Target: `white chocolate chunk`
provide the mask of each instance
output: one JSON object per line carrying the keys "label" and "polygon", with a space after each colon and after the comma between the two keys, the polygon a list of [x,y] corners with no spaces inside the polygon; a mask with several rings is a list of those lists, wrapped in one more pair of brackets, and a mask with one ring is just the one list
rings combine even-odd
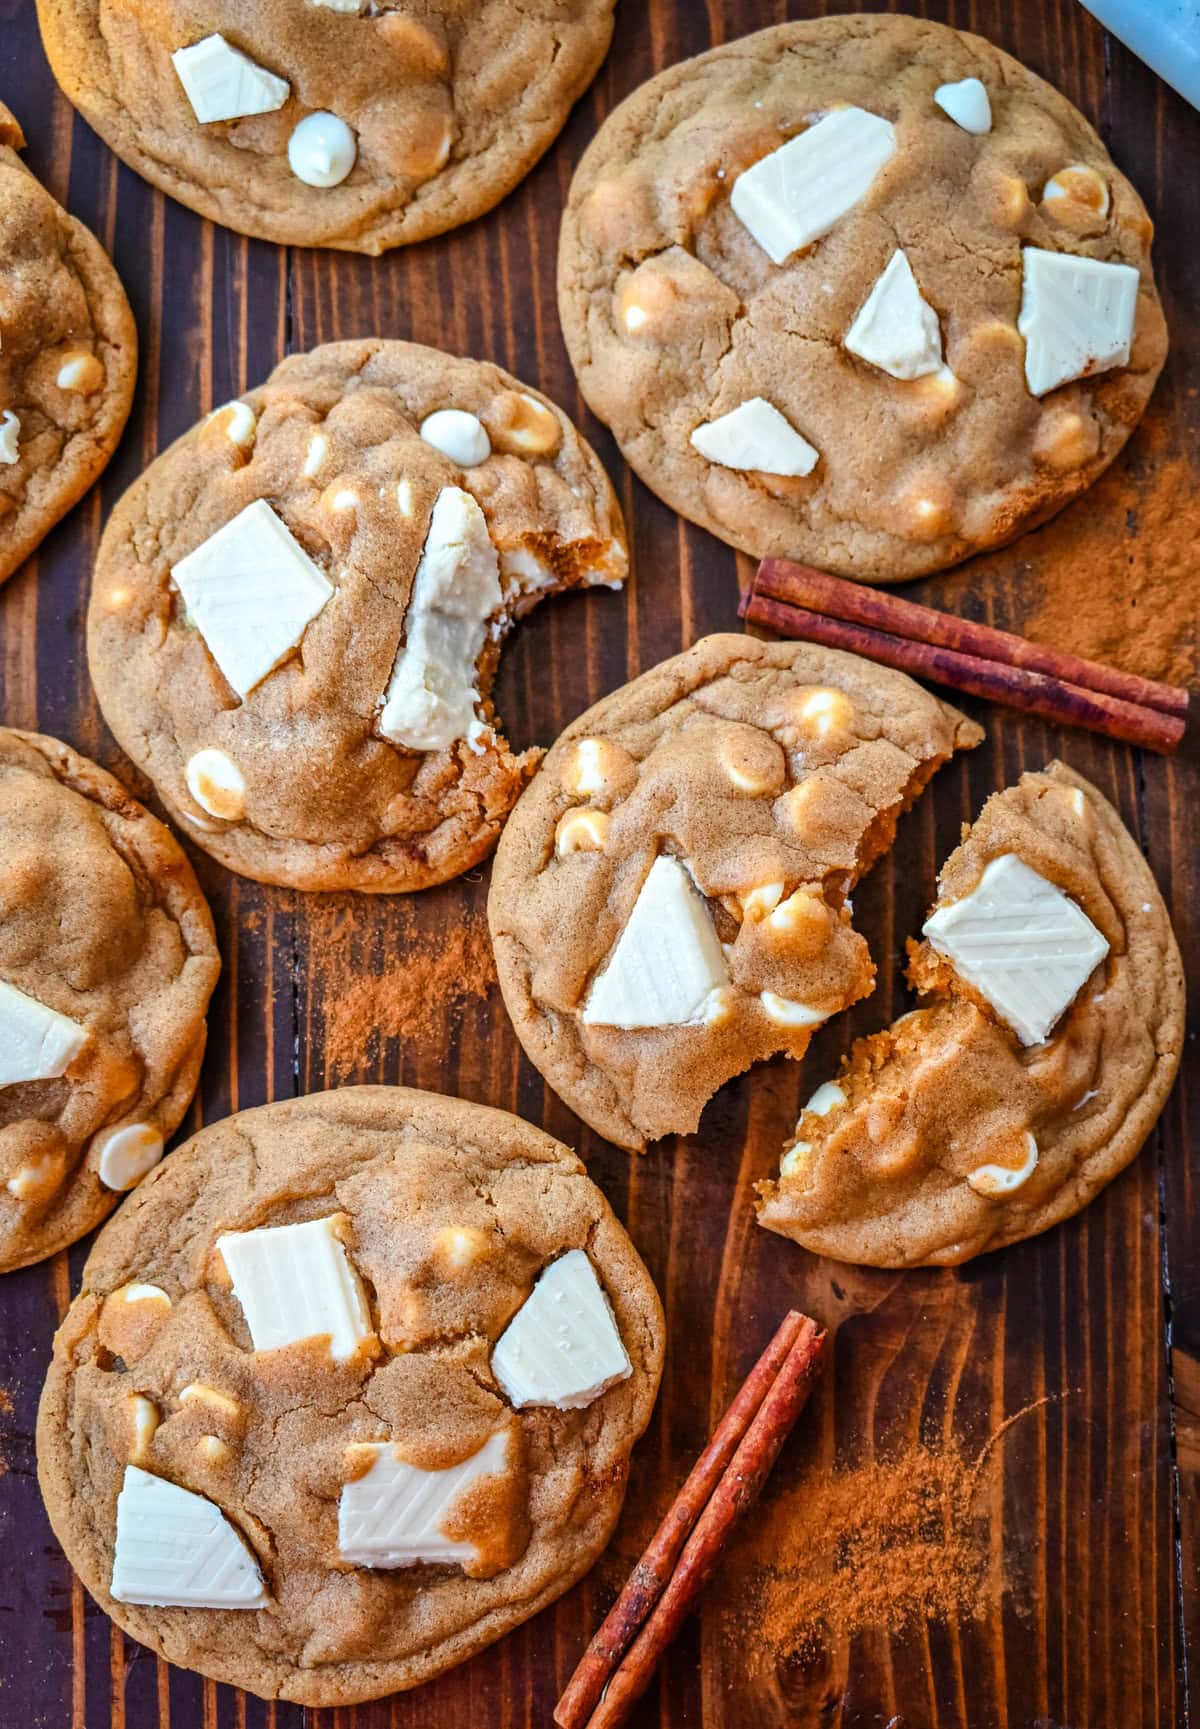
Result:
{"label": "white chocolate chunk", "polygon": [[775,264],[782,264],[790,254],[823,235],[866,194],[876,175],[896,150],[894,127],[888,120],[854,106],[835,110],[736,177],[731,194],[731,208]]}
{"label": "white chocolate chunk", "polygon": [[324,189],[339,185],[348,177],[357,160],[357,138],[351,127],[337,115],[326,111],[316,111],[303,118],[291,133],[287,148],[289,165],[295,176],[307,185]]}
{"label": "white chocolate chunk", "polygon": [[609,1301],[586,1252],[576,1249],[565,1253],[542,1271],[530,1295],[497,1342],[491,1358],[492,1372],[514,1406],[548,1405],[561,1410],[586,1407],[617,1382],[633,1373]]}
{"label": "white chocolate chunk", "polygon": [[847,1102],[847,1094],[837,1082],[826,1082],[817,1088],[804,1107],[801,1114],[824,1117]]}
{"label": "white chocolate chunk", "polygon": [[556,580],[554,570],[535,554],[525,547],[502,549],[499,554],[500,568],[505,580],[505,588],[524,594],[539,592],[553,586]]}
{"label": "white chocolate chunk", "polygon": [[245,815],[246,782],[240,770],[227,753],[212,747],[207,747],[194,754],[185,766],[185,779],[189,793],[206,812],[223,820],[238,821]]}
{"label": "white chocolate chunk", "polygon": [[80,1023],[48,1007],[10,984],[0,981],[0,1087],[27,1082],[61,1077],[86,1043],[89,1034]]}
{"label": "white chocolate chunk", "polygon": [[754,397],[743,402],[735,409],[694,429],[689,442],[708,460],[724,467],[742,471],[755,471],[785,476],[804,476],[811,472],[819,458],[819,453],[792,425],[783,414],[764,398]]}
{"label": "white chocolate chunk", "polygon": [[475,467],[485,461],[491,454],[490,438],[481,421],[471,412],[453,409],[443,409],[430,414],[421,424],[420,435],[423,440],[440,451],[461,468]]}
{"label": "white chocolate chunk", "polygon": [[421,1563],[468,1564],[480,1560],[480,1552],[473,1543],[452,1538],[443,1529],[453,1505],[468,1488],[483,1477],[503,1475],[508,1465],[510,1434],[507,1429],[494,1434],[471,1456],[457,1465],[427,1472],[400,1459],[393,1443],[359,1443],[348,1449],[353,1464],[370,1457],[369,1469],[343,1486],[339,1502],[339,1555],[345,1561],[380,1569],[405,1567]]}
{"label": "white chocolate chunk", "polygon": [[992,115],[987,89],[978,78],[969,77],[959,81],[943,84],[935,91],[934,101],[960,128],[974,135],[988,134],[992,127]]}
{"label": "white chocolate chunk", "polygon": [[365,0],[309,0],[309,3],[326,9],[341,13],[355,15],[361,13]]}
{"label": "white chocolate chunk", "polygon": [[628,1029],[703,1023],[712,993],[730,982],[725,958],[706,902],[685,867],[673,856],[657,856],[611,955],[592,986],[581,1016],[583,1024],[615,1026]]}
{"label": "white chocolate chunk", "polygon": [[768,990],[760,993],[760,1003],[768,1018],[780,1025],[797,1028],[805,1028],[819,1025],[829,1017],[827,1013],[795,1000],[789,999]]}
{"label": "white chocolate chunk", "polygon": [[405,639],[398,652],[378,721],[378,732],[395,744],[419,751],[443,749],[461,738],[478,751],[489,730],[477,713],[481,700],[477,684],[477,663],[486,641],[488,621],[502,606],[498,559],[481,509],[472,495],[452,485],[438,492],[416,574],[405,622]]}
{"label": "white chocolate chunk", "polygon": [[1030,1132],[1025,1131],[1025,1156],[1021,1165],[1015,1168],[991,1163],[978,1167],[967,1176],[968,1185],[977,1193],[989,1198],[1001,1198],[1013,1193],[1024,1185],[1037,1167],[1039,1155],[1036,1139]]}
{"label": "white chocolate chunk", "polygon": [[333,586],[264,499],[252,503],[173,567],[172,575],[183,598],[189,618],[203,638],[225,679],[243,700],[300,643],[306,629],[335,592]]}
{"label": "white chocolate chunk", "polygon": [[19,461],[19,444],[20,422],[18,416],[11,411],[5,410],[0,415],[0,464],[13,465]]}
{"label": "white chocolate chunk", "polygon": [[1053,252],[1029,246],[1023,249],[1022,299],[1017,327],[1026,344],[1025,375],[1030,393],[1039,397],[1069,381],[1128,363],[1134,328],[1140,273],[1131,266]]}
{"label": "white chocolate chunk", "polygon": [[222,1235],[216,1242],[232,1282],[233,1293],[242,1308],[256,1352],[274,1350],[313,1338],[327,1337],[334,1362],[348,1361],[373,1332],[362,1283],[337,1233],[339,1218],[333,1215],[303,1223]]}
{"label": "white chocolate chunk", "polygon": [[877,280],[845,337],[846,349],[899,380],[912,380],[938,371],[942,365],[942,343],[937,315],[922,295],[905,252],[898,248]]}
{"label": "white chocolate chunk", "polygon": [[1011,853],[990,860],[975,889],[961,900],[935,910],[922,929],[931,944],[1016,1033],[1024,1046],[1043,1042],[1110,948],[1108,942],[1077,903]]}
{"label": "white chocolate chunk", "polygon": [[162,1158],[164,1147],[162,1134],[156,1126],[149,1124],[132,1124],[116,1130],[103,1139],[99,1152],[97,1170],[101,1183],[112,1190],[123,1192],[136,1186]]}
{"label": "white chocolate chunk", "polygon": [[132,1465],[126,1465],[122,1489],[118,1497],[111,1595],[119,1602],[157,1607],[255,1609],[270,1602],[257,1561],[236,1529],[213,1501]]}
{"label": "white chocolate chunk", "polygon": [[261,67],[217,33],[174,52],[171,58],[197,120],[204,124],[275,111],[283,105],[291,92],[288,82]]}

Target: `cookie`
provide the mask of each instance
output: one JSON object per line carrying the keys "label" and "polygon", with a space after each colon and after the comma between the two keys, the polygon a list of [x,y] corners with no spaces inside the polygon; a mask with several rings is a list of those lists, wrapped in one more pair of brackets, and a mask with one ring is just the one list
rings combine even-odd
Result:
{"label": "cookie", "polygon": [[1093,482],[1119,451],[1143,412],[1166,355],[1165,327],[1150,265],[1151,224],[1141,201],[1083,117],[1053,88],[986,41],[913,17],[859,15],[790,23],[732,42],[669,69],[634,92],[603,124],[575,174],[561,231],[558,303],[581,390],[643,480],[677,511],[752,555],[788,555],[849,577],[884,583],[926,574],[1005,542],[1054,513]]}
{"label": "cookie", "polygon": [[156,1172],[99,1236],[57,1340],[38,1418],[39,1479],[54,1530],[91,1595],[128,1633],[172,1661],[261,1695],[316,1706],[350,1704],[414,1685],[459,1662],[549,1604],[590,1568],[609,1538],[624,1496],[631,1449],[648,1422],[661,1374],[664,1324],[657,1293],[636,1251],[577,1158],[546,1134],[501,1111],[408,1089],[360,1087],[267,1105],[206,1128]]}
{"label": "cookie", "polygon": [[123,160],[158,187],[202,215],[249,235],[287,244],[331,246],[371,254],[438,234],[489,210],[517,184],[551,143],[603,60],[612,34],[614,0],[471,0],[399,0],[260,0],[252,7],[226,0],[166,0],[152,6],[124,0],[38,0],[42,39],[55,76],[69,99]]}
{"label": "cookie", "polygon": [[628,569],[619,507],[600,462],[560,410],[497,367],[410,344],[377,340],[336,343],[283,361],[263,386],[217,412],[173,444],[123,497],[109,521],[97,559],[88,626],[89,664],[101,707],[119,743],[153,781],[171,816],[224,865],[259,880],[309,889],[415,890],[457,875],[488,853],[537,756],[511,752],[487,699],[505,629],[546,595],[574,585],[618,585]]}
{"label": "cookie", "polygon": [[898,819],[954,750],[978,744],[982,730],[901,674],[813,645],[717,635],[651,670],[584,713],[557,741],[511,817],[495,858],[488,912],[502,994],[524,1050],[548,1082],[588,1124],[618,1144],[638,1150],[662,1135],[694,1131],[706,1100],[730,1077],[779,1052],[801,1057],[818,1025],[871,990],[874,971],[865,942],[852,926],[849,896],[856,881],[891,844]]}
{"label": "cookie", "polygon": [[760,1223],[818,1253],[875,1266],[951,1265],[1043,1231],[1080,1210],[1134,1158],[1162,1110],[1181,1058],[1185,982],[1167,910],[1138,845],[1098,790],[1058,761],[990,798],[940,875],[938,900],[919,945],[910,943],[909,979],[923,1002],[887,1030],[856,1042],[836,1080],[820,1086],[802,1115],[778,1179],[760,1185]]}
{"label": "cookie", "polygon": [[25,168],[16,153],[25,146],[21,129],[10,111],[0,102],[0,582],[9,577],[102,472],[117,445],[130,409],[136,373],[137,334],[123,287],[107,255],[90,231],[63,209]]}
{"label": "cookie", "polygon": [[192,1099],[206,1042],[206,1008],[220,969],[212,920],[188,860],[170,832],[105,771],[54,739],[0,728],[0,1271],[42,1259],[90,1231],[158,1160]]}

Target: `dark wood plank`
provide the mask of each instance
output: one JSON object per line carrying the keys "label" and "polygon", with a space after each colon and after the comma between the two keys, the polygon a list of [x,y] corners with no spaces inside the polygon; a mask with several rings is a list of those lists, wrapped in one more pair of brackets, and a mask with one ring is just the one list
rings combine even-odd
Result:
{"label": "dark wood plank", "polygon": [[[771,1482],[756,1524],[735,1548],[636,1718],[642,1726],[904,1725],[904,1729],[1173,1728],[1187,1719],[1187,1658],[1200,1652],[1200,1224],[1186,1150],[1197,1090],[1182,1084],[1139,1162],[1071,1225],[956,1273],[882,1274],[836,1267],[756,1229],[748,1202],[805,1095],[857,1033],[882,1025],[903,1003],[902,952],[960,824],[994,787],[1059,752],[1112,796],[1143,839],[1199,977],[1196,754],[1170,764],[979,707],[990,734],[980,752],[945,772],[855,900],[881,974],[876,996],[823,1031],[803,1067],[776,1064],[723,1090],[696,1135],[639,1161],[584,1131],[521,1056],[494,990],[433,1004],[419,1040],[402,1031],[355,1054],[336,1033],[345,979],[404,966],[404,955],[481,920],[486,870],[412,901],[298,896],[245,883],[198,859],[226,957],[200,1097],[186,1127],[267,1098],[353,1080],[404,1081],[508,1106],[578,1146],[630,1229],[663,1292],[672,1340],[658,1415],[637,1456],[627,1509],[610,1555],[558,1605],[487,1653],[412,1695],[339,1713],[267,1706],[156,1663],[85,1601],[45,1527],[33,1474],[31,1427],[51,1330],[76,1281],[86,1247],[5,1280],[0,1384],[14,1403],[0,1418],[6,1563],[0,1571],[0,1721],[90,1729],[294,1729],[459,1729],[544,1723],[577,1654],[714,1418],[789,1302],[838,1326],[830,1370]],[[558,215],[574,163],[598,121],[632,87],[677,58],[790,15],[841,9],[759,0],[624,0],[615,51],[554,150],[498,212],[460,233],[378,261],[274,250],[210,228],[119,169],[52,89],[29,4],[0,0],[0,89],[29,131],[31,166],[111,245],[139,317],[144,362],[134,422],[103,483],[0,595],[0,714],[59,733],[113,765],[119,761],[90,695],[80,637],[88,570],[105,511],[147,459],[207,408],[261,377],[286,348],[379,331],[495,358],[576,412],[605,458],[626,508],[640,579],[627,594],[570,597],[532,617],[507,649],[497,697],[513,741],[547,743],[586,703],[708,630],[733,627],[746,561],[681,522],[624,471],[608,435],[583,413],[558,330],[553,285]],[[1052,628],[1065,647],[1086,624],[1055,611],[1055,588],[1086,569],[1126,570],[1130,609],[1108,651],[1147,672],[1135,614],[1154,610],[1157,583],[1196,581],[1180,549],[1199,534],[1200,310],[1189,265],[1200,224],[1197,117],[1100,31],[1075,0],[952,0],[920,10],[993,37],[1055,82],[1093,118],[1158,217],[1157,260],[1175,343],[1167,374],[1127,458],[1076,510],[1011,549],[911,591],[1012,629]],[[766,1661],[744,1617],[755,1529],[795,1540],[790,1505],[803,1488],[926,1448],[979,1459],[989,1445],[970,1528],[987,1565],[982,1611],[914,1621],[896,1633],[825,1631],[789,1662]]]}

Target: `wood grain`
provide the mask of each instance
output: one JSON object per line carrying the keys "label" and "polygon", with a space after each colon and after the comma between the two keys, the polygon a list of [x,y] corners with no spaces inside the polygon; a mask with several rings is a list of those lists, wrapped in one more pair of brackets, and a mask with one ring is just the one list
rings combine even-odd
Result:
{"label": "wood grain", "polygon": [[[1137,1164],[1067,1227],[958,1271],[888,1275],[827,1264],[754,1227],[748,1201],[807,1093],[852,1039],[900,1010],[902,949],[960,824],[994,787],[1059,753],[1113,797],[1142,842],[1171,905],[1193,978],[1200,977],[1200,785],[1194,745],[1171,762],[970,703],[989,728],[985,746],[941,775],[856,898],[856,915],[881,969],[876,996],[823,1031],[803,1067],[778,1063],[723,1089],[696,1135],[637,1160],[585,1131],[522,1058],[495,993],[433,1008],[427,1040],[388,1040],[335,1071],[325,1034],[346,972],[403,967],[406,948],[482,912],[486,871],[409,902],[301,896],[244,883],[198,857],[225,956],[201,1092],[185,1130],[240,1107],[345,1080],[404,1081],[510,1107],[578,1146],[629,1228],[663,1292],[672,1342],[658,1415],[636,1458],[629,1503],[612,1552],[577,1590],[489,1652],[413,1695],[337,1713],[266,1705],[163,1665],[117,1632],[84,1597],[52,1540],[38,1501],[31,1444],[36,1399],[54,1325],[77,1281],[86,1246],[4,1280],[0,1383],[13,1408],[0,1411],[0,1724],[35,1729],[509,1729],[544,1723],[585,1642],[723,1407],[789,1304],[836,1328],[828,1370],[754,1517],[767,1521],[785,1488],[810,1471],[847,1470],[919,1442],[979,1453],[1009,1417],[981,1509],[992,1586],[983,1615],[820,1641],[806,1663],[754,1664],[736,1638],[736,1571],[719,1575],[635,1719],[645,1729],[823,1726],[827,1729],[1173,1729],[1190,1723],[1189,1668],[1200,1655],[1200,1208],[1187,1151],[1200,1114],[1194,1061]],[[508,648],[497,695],[513,741],[546,743],[591,700],[710,629],[737,629],[738,558],[682,522],[632,479],[579,400],[558,331],[553,286],[558,215],[574,163],[599,119],[636,84],[678,58],[765,24],[827,8],[758,0],[623,0],[613,54],[554,150],[495,214],[452,236],[378,260],[279,250],[212,229],[120,168],[53,90],[28,0],[0,0],[0,89],[30,136],[29,164],[111,247],[137,314],[144,355],[134,421],[103,482],[0,594],[0,712],[8,723],[39,726],[125,770],[91,698],[81,636],[90,562],[105,513],[148,458],[214,404],[261,379],[282,353],[333,338],[382,332],[496,359],[577,413],[608,463],[628,515],[640,579],[625,595],[572,596],[533,616]],[[1200,480],[1199,119],[1069,0],[959,0],[918,9],[991,37],[1054,81],[1091,116],[1157,217],[1156,259],[1174,345],[1148,418],[1116,472],[1061,521],[958,573],[905,591],[1019,631],[1041,606],[1064,556],[1119,562],[1165,508],[1194,511]],[[1179,675],[1144,662],[1132,640],[1125,661],[1138,672]],[[1169,579],[1196,580],[1185,559]]]}

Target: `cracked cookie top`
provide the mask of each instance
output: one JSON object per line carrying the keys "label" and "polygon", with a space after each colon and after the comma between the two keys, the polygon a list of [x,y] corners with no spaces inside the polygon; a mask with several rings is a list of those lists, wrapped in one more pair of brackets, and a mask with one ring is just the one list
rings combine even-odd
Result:
{"label": "cracked cookie top", "polygon": [[559,409],[496,367],[407,343],[376,340],[335,343],[283,361],[264,385],[212,414],[162,455],[124,496],[109,521],[97,559],[89,617],[89,665],[103,711],[115,735],[192,838],[231,868],[259,879],[308,889],[415,890],[460,873],[488,852],[537,756],[511,752],[487,699],[505,629],[546,595],[574,585],[618,585],[628,569],[619,507],[599,460]]}
{"label": "cracked cookie top", "polygon": [[556,742],[505,828],[495,861],[488,910],[503,997],[526,1052],[549,1082],[584,1120],[614,1141],[639,1150],[657,1136],[694,1131],[705,1103],[723,1082],[776,1052],[801,1057],[818,1025],[871,990],[875,973],[864,940],[852,927],[849,894],[858,878],[893,841],[897,820],[952,751],[979,743],[981,729],[904,676],[835,650],[719,634],[651,670],[584,713]]}
{"label": "cracked cookie top", "polygon": [[1054,89],[984,40],[915,18],[850,16],[786,24],[722,46],[654,77],[608,116],[572,183],[559,246],[559,304],[568,346],[586,401],[612,428],[629,463],[674,509],[754,555],[789,555],[854,578],[888,583],[936,570],[1010,539],[1083,491],[1113,459],[1141,415],[1164,360],[1167,335],[1149,261],[1151,225],[1141,201],[1083,117]]}
{"label": "cracked cookie top", "polygon": [[12,573],[101,473],[116,446],[130,409],[136,373],[136,330],[119,277],[95,236],[62,208],[25,168],[17,154],[25,142],[15,118],[0,102],[0,582]]}
{"label": "cracked cookie top", "polygon": [[54,739],[0,728],[0,1271],[38,1260],[83,1236],[155,1165],[193,1097],[205,1043],[207,1005],[220,968],[212,920],[189,863],[171,833],[105,771]]}
{"label": "cracked cookie top", "polygon": [[519,181],[548,146],[601,63],[612,35],[613,0],[257,0],[252,7],[225,0],[39,0],[38,11],[46,52],[62,89],[119,156],[152,182],[200,213],[243,232],[285,244],[333,246],[373,254],[450,229],[491,208]]}
{"label": "cracked cookie top", "polygon": [[[267,1697],[331,1706],[373,1698],[430,1678],[532,1615],[585,1573],[607,1541],[624,1496],[630,1451],[648,1421],[661,1373],[664,1322],[655,1289],[633,1246],[577,1159],[544,1133],[498,1110],[404,1089],[362,1087],[264,1106],[206,1128],[150,1178],[96,1240],[78,1295],[59,1330],[38,1419],[39,1476],[54,1530],[91,1594],[132,1636],[175,1662]],[[161,1535],[164,1514],[188,1543]]]}
{"label": "cracked cookie top", "polygon": [[760,1223],[820,1254],[881,1267],[957,1263],[1046,1229],[1078,1211],[1133,1159],[1159,1115],[1180,1062],[1184,1019],[1184,983],[1179,952],[1163,900],[1135,840],[1100,791],[1062,764],[1055,762],[991,797],[940,875],[938,900],[919,945],[910,941],[909,980],[924,1000],[886,1030],[856,1042],[836,1079],[819,1087],[801,1117],[777,1179],[760,1184]]}

